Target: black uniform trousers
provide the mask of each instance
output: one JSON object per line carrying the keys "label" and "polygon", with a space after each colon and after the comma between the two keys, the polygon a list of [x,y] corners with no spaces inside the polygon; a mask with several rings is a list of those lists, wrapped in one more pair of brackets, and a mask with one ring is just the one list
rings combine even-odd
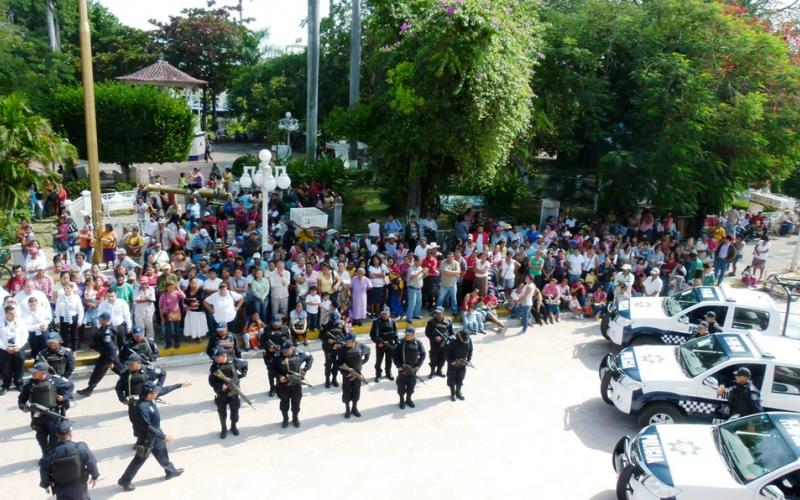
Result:
{"label": "black uniform trousers", "polygon": [[73,315],[69,324],[62,319],[59,324],[59,331],[65,345],[75,352],[78,350],[78,336],[77,331],[78,325],[77,323],[78,319],[77,315]]}
{"label": "black uniform trousers", "polygon": [[265,356],[269,355],[269,358],[265,357],[264,362],[266,367],[268,380],[269,390],[271,391],[275,390],[278,378],[278,374],[271,366],[270,360],[274,354],[266,350]]}
{"label": "black uniform trousers", "polygon": [[396,379],[398,393],[401,397],[405,396],[409,397],[413,394],[415,386],[417,381],[415,372],[407,373],[404,371],[399,373]]}
{"label": "black uniform trousers", "polygon": [[342,401],[345,403],[354,402],[352,403],[357,403],[360,398],[361,387],[362,381],[358,378],[353,379],[355,380],[351,380],[345,375],[342,382]]}
{"label": "black uniform trousers", "polygon": [[335,356],[335,352],[331,349],[332,350],[324,350],[325,361],[324,372],[326,381],[330,378],[331,380],[336,381],[338,372],[339,371],[333,370],[333,364]]}
{"label": "black uniform trousers", "polygon": [[121,351],[129,339],[127,323],[123,322],[120,325],[112,327],[115,333],[115,338],[118,347]]}
{"label": "black uniform trousers", "polygon": [[241,406],[241,401],[238,395],[231,395],[222,393],[224,394],[217,394],[214,399],[221,424],[225,426],[229,407],[230,411],[231,424],[236,424],[239,420],[239,410]]}
{"label": "black uniform trousers", "polygon": [[459,387],[463,385],[466,373],[466,366],[462,367],[455,367],[449,364],[447,371],[447,385],[450,387]]}
{"label": "black uniform trousers", "polygon": [[383,348],[376,348],[376,359],[375,368],[377,376],[381,376],[382,372],[381,368],[383,363],[386,375],[391,375],[392,371],[392,351],[388,351],[385,347]]}
{"label": "black uniform trousers", "polygon": [[22,386],[23,378],[22,374],[23,362],[20,352],[17,352],[12,354],[4,350],[0,350],[0,373],[2,376],[2,387],[6,389],[10,389],[12,381],[16,387],[21,388]]}
{"label": "black uniform trousers", "polygon": [[87,482],[86,480],[81,480],[66,485],[53,487],[53,492],[56,497],[56,500],[90,500],[90,497],[88,493]]}
{"label": "black uniform trousers", "polygon": [[443,367],[445,362],[445,358],[443,346],[443,342],[439,343],[434,340],[433,339],[430,343],[429,362],[432,372],[441,371],[442,367]]}
{"label": "black uniform trousers", "polygon": [[96,362],[89,379],[88,386],[92,388],[96,387],[106,374],[108,370],[108,365],[113,363],[112,371],[118,375],[122,372],[122,367],[119,362],[115,362],[110,359],[101,357]]}
{"label": "black uniform trousers", "polygon": [[288,418],[288,413],[290,406],[294,417],[300,412],[300,404],[302,397],[302,388],[300,384],[281,383],[277,385],[277,393],[280,399],[279,407],[285,419]]}
{"label": "black uniform trousers", "polygon": [[[152,454],[161,466],[164,468],[165,472],[172,473],[176,472],[176,468],[169,458],[166,444],[163,438],[153,438],[153,443]],[[120,480],[121,483],[130,483],[150,455],[142,456],[137,453],[129,464]],[[141,445],[145,443],[146,438],[140,437],[137,440],[137,445]]]}
{"label": "black uniform trousers", "polygon": [[60,420],[54,417],[47,415],[44,415],[32,418],[31,427],[34,430],[36,439],[43,453],[48,449],[54,446],[58,442],[57,440],[56,427]]}

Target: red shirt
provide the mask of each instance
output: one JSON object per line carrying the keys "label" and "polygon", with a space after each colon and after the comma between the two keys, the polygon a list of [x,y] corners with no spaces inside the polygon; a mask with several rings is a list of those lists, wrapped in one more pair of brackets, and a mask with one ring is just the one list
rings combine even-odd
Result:
{"label": "red shirt", "polygon": [[461,310],[466,311],[470,306],[474,306],[478,303],[480,299],[479,295],[474,295],[470,293],[465,296],[462,303]]}
{"label": "red shirt", "polygon": [[433,256],[430,255],[421,260],[421,266],[428,269],[427,277],[433,277],[439,275],[438,268],[438,260]]}
{"label": "red shirt", "polygon": [[475,264],[477,260],[474,252],[465,258],[467,268],[463,275],[463,281],[473,281],[475,276],[474,269]]}
{"label": "red shirt", "polygon": [[22,277],[13,277],[7,282],[6,288],[12,296],[23,290],[24,286],[25,279]]}

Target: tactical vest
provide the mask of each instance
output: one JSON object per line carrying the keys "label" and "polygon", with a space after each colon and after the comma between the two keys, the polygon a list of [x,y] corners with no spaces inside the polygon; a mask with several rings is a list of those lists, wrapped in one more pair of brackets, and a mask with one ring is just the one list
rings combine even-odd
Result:
{"label": "tactical vest", "polygon": [[55,387],[51,379],[47,379],[42,381],[34,381],[31,386],[30,391],[30,397],[29,402],[40,405],[49,409],[55,408],[57,405],[56,399],[57,395]]}
{"label": "tactical vest", "polygon": [[84,467],[82,462],[78,445],[73,442],[67,442],[53,450],[50,461],[50,468],[53,480],[57,487],[68,485],[82,480]]}
{"label": "tactical vest", "polygon": [[353,347],[347,350],[344,355],[345,363],[351,368],[357,371],[360,371],[362,367],[362,357],[361,352],[357,343]]}
{"label": "tactical vest", "polygon": [[466,359],[469,351],[469,342],[463,342],[457,339],[453,339],[450,343],[449,349],[454,357],[458,359]]}
{"label": "tactical vest", "polygon": [[230,360],[223,365],[219,365],[218,368],[226,377],[230,379],[232,383],[239,387],[239,376],[233,361]]}
{"label": "tactical vest", "polygon": [[148,362],[152,362],[153,351],[148,340],[144,339],[143,341],[138,343],[132,342],[129,346],[129,350],[138,354],[144,361]]}
{"label": "tactical vest", "polygon": [[737,414],[743,416],[748,415],[752,412],[751,401],[750,402],[751,394],[756,391],[752,384],[744,385],[738,385],[738,384],[732,388],[729,400],[731,414]]}
{"label": "tactical vest", "polygon": [[279,328],[281,329],[275,330],[271,330],[268,335],[269,340],[280,348],[284,340],[290,336],[288,330],[284,327]]}
{"label": "tactical vest", "polygon": [[296,353],[291,356],[287,357],[281,356],[282,358],[280,365],[280,375],[287,375],[290,371],[295,373],[299,373],[301,368],[302,361],[300,357]]}
{"label": "tactical vest", "polygon": [[380,319],[378,325],[379,337],[382,341],[390,343],[396,343],[397,337],[394,326],[394,320],[390,320],[386,321]]}
{"label": "tactical vest", "polygon": [[138,371],[134,372],[129,372],[128,377],[126,396],[135,398],[139,399],[142,387],[148,379],[146,372],[142,368]]}
{"label": "tactical vest", "polygon": [[414,340],[413,342],[409,342],[403,341],[401,348],[402,350],[401,355],[401,359],[403,364],[407,364],[413,367],[417,366],[419,359],[419,346],[418,341]]}
{"label": "tactical vest", "polygon": [[229,334],[227,334],[223,337],[217,337],[217,347],[223,347],[228,355],[230,357],[234,356],[235,350],[236,340]]}
{"label": "tactical vest", "polygon": [[63,347],[59,347],[55,352],[49,349],[42,351],[41,356],[44,360],[54,371],[54,372],[60,376],[64,376],[66,371],[67,361],[66,351]]}
{"label": "tactical vest", "polygon": [[432,324],[433,331],[437,334],[443,337],[443,340],[446,340],[448,336],[448,330],[449,322],[443,321],[434,321]]}

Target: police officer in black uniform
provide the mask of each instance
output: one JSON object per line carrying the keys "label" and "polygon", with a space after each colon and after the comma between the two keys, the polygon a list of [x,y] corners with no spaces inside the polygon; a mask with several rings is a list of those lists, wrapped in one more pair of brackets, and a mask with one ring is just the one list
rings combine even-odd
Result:
{"label": "police officer in black uniform", "polygon": [[158,396],[159,387],[151,382],[146,382],[142,387],[139,401],[136,405],[134,415],[134,432],[137,438],[136,447],[136,454],[122,476],[117,482],[126,491],[133,491],[135,488],[132,481],[138,471],[147,459],[151,453],[166,472],[166,480],[179,476],[185,471],[181,468],[176,468],[169,458],[166,445],[174,440],[160,428],[160,414],[154,401]]}
{"label": "police officer in black uniform", "polygon": [[731,418],[742,417],[762,412],[762,408],[760,392],[751,382],[751,371],[745,367],[740,367],[734,372],[735,382],[728,387],[721,384],[718,388],[718,396],[722,397],[727,393],[728,404],[730,409]]}
{"label": "police officer in black uniform", "polygon": [[[361,387],[362,381],[358,374],[362,374],[362,367],[368,360],[370,356],[370,350],[368,346],[357,342],[355,334],[349,333],[344,337],[344,346],[336,351],[336,355],[334,363],[336,370],[341,370],[343,375],[342,388],[342,399],[346,408],[344,418],[349,419],[351,414],[356,417],[362,416],[357,407],[357,403],[360,398]],[[340,369],[341,364],[345,364],[357,373],[354,373]]]}
{"label": "police officer in black uniform", "polygon": [[290,340],[282,345],[280,353],[270,361],[272,368],[278,375],[277,393],[280,400],[280,409],[283,418],[282,423],[283,428],[288,428],[288,413],[291,405],[292,417],[292,424],[297,428],[301,426],[298,418],[302,396],[302,388],[301,383],[290,380],[287,376],[291,373],[304,376],[310,369],[314,360],[310,354],[296,349]]}
{"label": "police officer in black uniform", "polygon": [[451,402],[452,401],[465,399],[461,391],[464,381],[466,373],[467,362],[471,362],[473,351],[473,345],[468,332],[462,330],[453,338],[446,345],[444,354],[447,361],[447,384],[450,389]]}
{"label": "police officer in black uniform", "polygon": [[422,341],[416,339],[416,333],[414,327],[406,327],[404,334],[404,338],[393,352],[393,360],[398,369],[397,384],[397,388],[400,399],[399,406],[402,410],[407,405],[412,408],[416,407],[411,398],[417,381],[417,372],[424,362],[426,355],[425,349]]}
{"label": "police officer in black uniform", "polygon": [[141,358],[141,362],[147,365],[152,365],[157,359],[159,355],[159,351],[157,345],[153,339],[149,339],[145,337],[145,332],[144,327],[136,325],[132,330],[131,339],[125,345],[120,352],[120,361],[124,364],[128,358],[134,353],[138,354]]}
{"label": "police officer in black uniform", "polygon": [[126,370],[121,373],[115,387],[115,391],[120,402],[128,407],[129,418],[132,424],[134,423],[134,411],[139,400],[142,386],[147,382],[154,382],[159,388],[159,395],[162,396],[179,388],[191,385],[189,382],[185,382],[168,386],[164,386],[167,373],[151,365],[145,365],[138,353],[132,352],[126,360]]}
{"label": "police officer in black uniform", "polygon": [[23,411],[32,415],[31,427],[35,432],[37,441],[43,453],[56,443],[56,425],[63,419],[54,415],[37,410],[38,407],[63,416],[69,407],[74,386],[69,380],[57,375],[53,375],[49,373],[50,366],[44,363],[36,363],[30,370],[32,377],[26,381],[21,390],[18,400],[18,407]]}
{"label": "police officer in black uniform", "polygon": [[230,431],[235,436],[240,435],[237,426],[241,404],[239,395],[235,392],[220,378],[215,375],[218,370],[236,386],[240,387],[240,379],[246,376],[248,369],[248,364],[245,360],[229,357],[224,347],[217,347],[214,359],[211,365],[208,381],[216,395],[214,401],[216,405],[221,427],[220,438],[224,440],[227,436],[227,409],[230,408]]}
{"label": "police officer in black uniform", "polygon": [[281,315],[277,314],[273,316],[270,329],[264,329],[259,338],[259,345],[264,351],[263,358],[267,370],[269,389],[269,396],[274,398],[278,374],[271,367],[271,361],[275,356],[279,356],[281,347],[286,341],[292,341],[291,331],[283,324]]}
{"label": "police officer in black uniform", "polygon": [[75,357],[72,350],[61,345],[61,338],[59,332],[49,332],[46,337],[46,348],[39,352],[35,362],[44,362],[50,366],[50,372],[61,376],[68,379],[74,371],[75,367]]}
{"label": "police officer in black uniform", "polygon": [[213,360],[215,351],[218,346],[224,347],[229,356],[233,358],[241,358],[241,355],[237,340],[233,334],[229,332],[227,323],[218,323],[216,327],[216,335],[210,335],[208,345],[206,351],[207,355]]}
{"label": "police officer in black uniform", "polygon": [[56,426],[56,431],[58,443],[46,453],[40,462],[40,487],[54,494],[57,500],[89,500],[87,481],[94,487],[99,476],[96,460],[85,442],[72,442],[72,424],[67,421],[62,421]]}
{"label": "police officer in black uniform", "polygon": [[445,362],[445,358],[443,350],[447,343],[454,335],[452,321],[444,316],[444,307],[436,307],[432,318],[427,323],[425,329],[425,335],[428,337],[430,345],[430,354],[429,361],[431,370],[428,378],[431,379],[435,374],[443,378],[442,368]]}
{"label": "police officer in black uniform", "polygon": [[716,313],[713,311],[708,311],[705,315],[705,320],[708,325],[708,329],[709,333],[713,334],[722,332],[722,329],[716,321]]}
{"label": "police officer in black uniform", "polygon": [[105,312],[100,314],[99,319],[99,326],[95,334],[93,348],[101,354],[95,363],[94,369],[89,379],[88,386],[84,389],[77,391],[78,394],[87,397],[91,395],[94,389],[106,374],[110,367],[115,374],[120,374],[124,369],[118,358],[118,350],[116,340],[117,333],[111,325],[111,317],[109,313]]}
{"label": "police officer in black uniform", "polygon": [[329,388],[332,384],[335,388],[339,386],[337,379],[337,371],[333,369],[333,363],[335,356],[335,351],[339,349],[347,332],[346,327],[341,321],[341,317],[338,311],[335,310],[330,313],[329,320],[322,328],[319,338],[322,343],[322,347],[325,358],[324,372],[325,376],[325,387]]}
{"label": "police officer in black uniform", "polygon": [[709,335],[709,324],[705,321],[700,321],[698,325],[694,329],[688,340],[693,340],[697,338],[705,337],[705,336]]}
{"label": "police officer in black uniform", "polygon": [[375,382],[379,382],[382,374],[381,368],[385,363],[385,372],[389,380],[394,380],[391,369],[392,365],[392,353],[398,342],[396,322],[390,316],[391,312],[389,306],[384,306],[381,311],[380,317],[372,322],[370,333],[370,338],[376,345]]}

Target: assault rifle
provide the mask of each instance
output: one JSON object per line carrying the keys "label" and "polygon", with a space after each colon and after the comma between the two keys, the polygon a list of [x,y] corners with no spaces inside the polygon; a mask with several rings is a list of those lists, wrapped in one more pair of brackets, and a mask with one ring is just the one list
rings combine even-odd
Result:
{"label": "assault rifle", "polygon": [[453,366],[458,367],[458,368],[467,366],[476,369],[475,365],[471,363],[472,362],[468,360],[463,358],[461,359],[457,359],[453,361]]}
{"label": "assault rifle", "polygon": [[401,368],[404,372],[405,373],[409,373],[414,374],[417,380],[424,384],[425,384],[425,382],[423,378],[417,375],[415,369],[411,366],[407,364],[404,364]]}
{"label": "assault rifle", "polygon": [[253,403],[235,383],[229,378],[225,376],[221,370],[217,370],[213,375],[218,378],[224,382],[231,390],[242,398],[249,406],[255,410],[255,407]]}
{"label": "assault rifle", "polygon": [[30,402],[26,406],[36,418],[38,415],[36,414],[40,414],[47,415],[65,421],[72,422],[64,416],[49,409],[39,404]]}
{"label": "assault rifle", "polygon": [[361,380],[365,385],[369,385],[365,377],[354,369],[350,367],[347,364],[343,363],[339,365],[339,369],[340,369],[348,373],[348,375],[352,380],[357,378]]}
{"label": "assault rifle", "polygon": [[315,387],[309,383],[305,378],[305,376],[297,372],[292,371],[288,370],[286,377],[290,384],[294,385],[299,383],[300,384],[305,385],[312,389]]}

